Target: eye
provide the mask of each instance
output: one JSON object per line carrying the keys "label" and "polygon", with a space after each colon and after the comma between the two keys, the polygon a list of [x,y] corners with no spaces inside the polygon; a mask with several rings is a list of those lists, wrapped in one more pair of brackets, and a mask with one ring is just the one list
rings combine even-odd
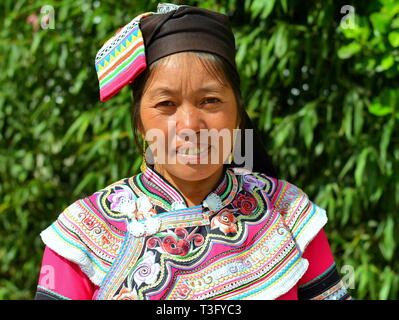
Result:
{"label": "eye", "polygon": [[171,101],[166,100],[168,101],[163,101],[156,104],[156,106],[163,107],[172,107],[176,105]]}
{"label": "eye", "polygon": [[209,97],[205,98],[202,102],[202,104],[214,104],[220,102],[221,102],[221,100],[215,97]]}

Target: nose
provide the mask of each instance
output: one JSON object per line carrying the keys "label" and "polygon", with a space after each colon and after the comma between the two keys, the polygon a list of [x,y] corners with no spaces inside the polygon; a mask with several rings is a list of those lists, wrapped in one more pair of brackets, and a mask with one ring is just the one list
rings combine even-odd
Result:
{"label": "nose", "polygon": [[200,109],[191,103],[187,102],[179,107],[176,113],[176,134],[181,138],[185,140],[189,139],[190,135],[196,135],[200,133],[200,129],[206,129],[206,122]]}

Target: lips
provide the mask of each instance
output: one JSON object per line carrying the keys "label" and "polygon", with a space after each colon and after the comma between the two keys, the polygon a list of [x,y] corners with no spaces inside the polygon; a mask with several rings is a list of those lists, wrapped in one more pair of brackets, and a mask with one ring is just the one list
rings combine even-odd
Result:
{"label": "lips", "polygon": [[205,159],[207,159],[211,149],[211,146],[207,144],[206,145],[202,144],[202,145],[185,144],[181,146],[179,146],[176,150],[176,156],[181,160],[178,162],[185,163],[193,163],[191,164],[198,163],[204,161],[209,161]]}
{"label": "lips", "polygon": [[208,148],[204,147],[200,147],[202,148],[181,148],[177,150],[177,153],[183,155],[197,155],[202,153],[208,150]]}

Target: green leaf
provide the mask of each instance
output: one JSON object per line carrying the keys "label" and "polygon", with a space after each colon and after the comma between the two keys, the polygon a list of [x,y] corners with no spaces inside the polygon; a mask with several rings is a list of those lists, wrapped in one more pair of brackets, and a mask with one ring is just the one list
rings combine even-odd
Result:
{"label": "green leaf", "polygon": [[377,65],[376,71],[379,72],[385,71],[392,67],[394,63],[394,59],[393,56],[389,55],[386,55],[381,61],[380,65],[378,67]]}
{"label": "green leaf", "polygon": [[373,13],[370,15],[370,19],[372,23],[374,29],[383,34],[387,32],[389,25],[390,21],[390,17],[384,13],[376,12],[377,13]]}
{"label": "green leaf", "polygon": [[280,2],[283,9],[283,12],[286,13],[287,13],[288,9],[287,0],[281,0]]}
{"label": "green leaf", "polygon": [[363,108],[364,104],[362,100],[357,100],[357,98],[354,102],[354,133],[357,137],[358,136],[361,134],[364,122],[365,116],[364,118]]}
{"label": "green leaf", "polygon": [[264,2],[264,5],[261,16],[262,19],[266,19],[269,16],[273,9],[275,4],[275,0],[270,0],[266,1],[261,1]]}
{"label": "green leaf", "polygon": [[387,88],[382,91],[378,96],[374,98],[368,108],[369,112],[374,115],[380,117],[385,116],[391,114],[394,110],[398,103],[398,96],[397,90],[393,89],[389,89]]}
{"label": "green leaf", "polygon": [[396,246],[396,242],[394,234],[394,221],[392,217],[388,216],[386,221],[385,222],[383,233],[383,241],[380,245],[381,252],[384,257],[387,261],[391,261],[393,257]]}
{"label": "green leaf", "polygon": [[357,159],[357,163],[355,171],[355,178],[356,186],[361,187],[363,183],[363,181],[365,169],[367,162],[367,158],[370,152],[371,152],[371,148],[369,147],[365,147],[359,155]]}
{"label": "green leaf", "polygon": [[392,271],[389,270],[389,268],[385,268],[381,275],[382,284],[379,293],[379,300],[384,300],[388,299],[390,291],[392,286],[393,280],[393,276]]}
{"label": "green leaf", "polygon": [[308,106],[304,108],[304,115],[300,124],[300,133],[304,140],[307,149],[310,149],[311,145],[313,141],[314,134],[314,130],[317,124],[318,120],[317,114],[313,104],[309,104]]}
{"label": "green leaf", "polygon": [[345,226],[349,220],[350,216],[353,214],[352,210],[354,199],[354,190],[351,188],[347,188],[343,190],[344,196],[344,202],[342,212],[341,222],[341,226]]}
{"label": "green leaf", "polygon": [[377,116],[382,117],[380,116],[385,116],[392,113],[393,111],[393,107],[389,106],[385,106],[383,105],[379,102],[376,102],[372,104],[371,105],[369,108],[369,112],[374,115]]}
{"label": "green leaf", "polygon": [[391,118],[385,126],[382,133],[379,147],[380,153],[380,158],[383,165],[385,165],[387,157],[387,150],[391,140],[391,138],[395,124],[395,118]]}
{"label": "green leaf", "polygon": [[275,55],[279,58],[282,58],[286,52],[288,47],[288,32],[287,28],[285,24],[279,24],[276,31],[275,45],[274,50]]}
{"label": "green leaf", "polygon": [[393,47],[399,47],[399,32],[397,31],[393,31],[388,34],[388,39],[390,43]]}
{"label": "green leaf", "polygon": [[266,1],[262,0],[254,0],[250,8],[252,18],[256,18],[260,15],[261,19],[266,19],[270,14],[274,8],[275,0],[270,0]]}
{"label": "green leaf", "polygon": [[337,54],[340,59],[348,59],[357,53],[361,50],[361,46],[359,43],[355,42],[351,42],[350,44],[343,46],[342,47],[338,49]]}
{"label": "green leaf", "polygon": [[345,177],[348,173],[353,168],[356,161],[356,157],[355,156],[351,156],[342,169],[338,177],[339,180],[341,180],[345,178]]}

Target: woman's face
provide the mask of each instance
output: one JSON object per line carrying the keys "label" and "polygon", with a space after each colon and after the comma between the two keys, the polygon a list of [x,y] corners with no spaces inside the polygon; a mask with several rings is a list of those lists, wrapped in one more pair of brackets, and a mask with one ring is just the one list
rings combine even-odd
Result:
{"label": "woman's face", "polygon": [[222,168],[224,162],[229,156],[232,149],[233,131],[238,125],[238,114],[237,105],[234,93],[226,79],[222,82],[210,74],[195,54],[186,52],[170,55],[157,65],[146,85],[143,92],[140,108],[141,127],[144,134],[154,156],[155,169],[162,174],[171,175],[181,180],[196,181],[208,178]]}

